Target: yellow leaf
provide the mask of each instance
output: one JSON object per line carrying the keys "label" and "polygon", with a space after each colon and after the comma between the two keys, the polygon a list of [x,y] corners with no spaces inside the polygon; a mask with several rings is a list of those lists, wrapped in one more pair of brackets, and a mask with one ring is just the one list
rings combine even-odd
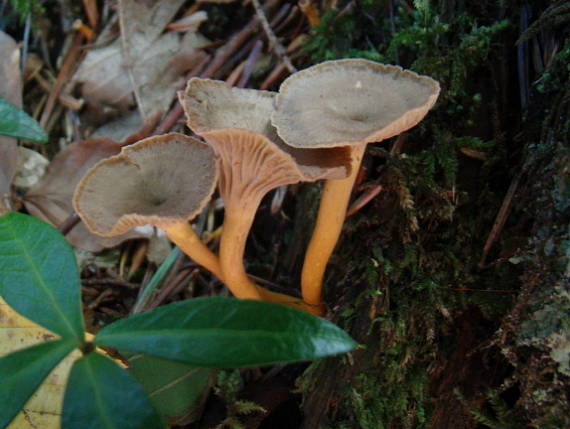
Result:
{"label": "yellow leaf", "polygon": [[[28,401],[22,410],[6,429],[60,429],[61,411],[65,387],[71,366],[75,360],[81,356],[81,352],[76,350],[63,360],[49,375],[44,382]],[[0,357],[5,355],[36,344],[56,339],[59,337],[17,313],[0,298]]]}

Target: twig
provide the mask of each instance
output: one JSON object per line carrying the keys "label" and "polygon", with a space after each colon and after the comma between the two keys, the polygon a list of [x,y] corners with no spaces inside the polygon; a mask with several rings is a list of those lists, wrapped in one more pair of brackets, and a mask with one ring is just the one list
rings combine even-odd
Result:
{"label": "twig", "polygon": [[87,306],[88,309],[92,310],[98,307],[105,299],[110,297],[114,295],[114,291],[111,289],[107,289],[102,292],[89,304]]}
{"label": "twig", "polygon": [[397,137],[396,141],[392,147],[389,154],[393,156],[400,153],[405,142],[407,137],[406,133],[402,133]]}
{"label": "twig", "polygon": [[382,185],[376,185],[370,189],[365,192],[359,197],[354,201],[347,211],[346,218],[356,213],[360,210],[376,197],[383,189]]}
{"label": "twig", "polygon": [[493,226],[484,247],[482,256],[478,266],[481,269],[485,267],[485,260],[491,248],[498,238],[501,233],[511,210],[514,196],[517,190],[522,176],[526,169],[524,166],[515,177],[511,183],[502,204]]}
{"label": "twig", "polygon": [[97,7],[97,2],[94,0],[83,0],[83,4],[88,21],[91,28],[94,29],[97,27],[99,20],[99,15]]}
{"label": "twig", "polygon": [[260,87],[261,90],[266,90],[272,86],[287,70],[285,64],[281,63],[274,68],[261,84]]}
{"label": "twig", "polygon": [[266,16],[260,5],[259,0],[252,0],[252,3],[255,9],[258,18],[267,37],[269,41],[270,48],[272,49],[285,65],[290,73],[294,73],[298,70],[294,67],[283,46],[278,40],[276,36],[272,30],[270,26]]}
{"label": "twig", "polygon": [[159,290],[156,296],[148,305],[146,309],[148,310],[159,306],[163,302],[170,296],[178,292],[186,284],[194,278],[199,274],[200,270],[199,268],[195,268],[190,271],[183,271],[179,272],[177,276],[173,279],[169,283]]}
{"label": "twig", "polygon": [[269,22],[270,26],[275,34],[276,34],[287,25],[294,16],[298,9],[296,7],[292,7],[288,4],[284,4],[281,8]]}
{"label": "twig", "polygon": [[317,8],[312,0],[299,0],[298,5],[300,9],[307,19],[309,23],[310,27],[315,27],[321,23],[321,18]]}
{"label": "twig", "polygon": [[[183,109],[179,101],[180,100],[176,100],[174,107],[171,109],[154,131],[154,134],[157,135],[163,134],[169,132],[175,125],[183,114]],[[208,55],[193,69],[187,74],[187,80],[195,76],[198,76],[205,65],[211,60],[211,56]]]}
{"label": "twig", "polygon": [[222,47],[218,49],[214,58],[203,74],[209,77],[214,77],[216,72],[223,66],[231,55],[254,33],[258,23],[253,20],[243,28],[240,32],[236,34]]}
{"label": "twig", "polygon": [[[276,81],[280,79],[284,74],[288,72],[284,63],[279,63],[269,74],[260,85],[260,89],[265,90],[269,88],[274,85]],[[302,36],[298,36],[288,45],[287,50],[290,53],[296,51],[299,47],[304,39]],[[299,57],[297,52],[292,55],[292,58]]]}
{"label": "twig", "polygon": [[73,67],[81,52],[82,45],[84,38],[83,34],[79,32],[76,32],[69,51],[59,71],[55,84],[52,88],[40,120],[40,125],[45,129],[56,102],[62,89],[64,84],[69,80],[69,75],[71,72]]}
{"label": "twig", "polygon": [[243,73],[245,67],[246,61],[243,61],[236,66],[229,74],[225,80],[226,84],[226,85],[231,87],[236,86],[240,77]]}
{"label": "twig", "polygon": [[245,87],[251,76],[254,66],[260,55],[263,48],[263,43],[261,40],[257,40],[247,59],[242,73],[239,82],[237,83],[237,87],[241,88]]}
{"label": "twig", "polygon": [[82,279],[81,281],[82,285],[87,286],[94,286],[103,285],[116,286],[134,290],[140,289],[140,285],[128,282],[124,280],[113,278],[91,278],[89,279]]}
{"label": "twig", "polygon": [[74,212],[73,212],[62,222],[58,228],[58,229],[64,236],[68,234],[81,220],[81,218]]}

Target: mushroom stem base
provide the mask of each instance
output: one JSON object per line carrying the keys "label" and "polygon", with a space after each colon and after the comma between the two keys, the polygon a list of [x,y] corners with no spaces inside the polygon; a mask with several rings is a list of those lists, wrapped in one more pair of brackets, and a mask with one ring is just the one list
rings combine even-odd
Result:
{"label": "mushroom stem base", "polygon": [[253,204],[249,207],[238,204],[234,205],[227,203],[220,245],[220,262],[223,273],[223,280],[233,294],[238,298],[256,299],[273,302],[299,309],[315,315],[323,315],[322,307],[308,305],[301,299],[284,294],[270,291],[259,286],[247,276],[243,263],[243,258],[247,236],[251,228],[255,214],[255,210],[251,210],[251,206],[257,208],[258,204]]}
{"label": "mushroom stem base", "polygon": [[262,287],[258,286],[258,290],[261,296],[262,300],[277,303],[294,308],[298,309],[317,316],[323,316],[325,313],[325,309],[323,305],[318,306],[310,305],[306,303],[301,299],[284,294],[276,292],[270,291]]}

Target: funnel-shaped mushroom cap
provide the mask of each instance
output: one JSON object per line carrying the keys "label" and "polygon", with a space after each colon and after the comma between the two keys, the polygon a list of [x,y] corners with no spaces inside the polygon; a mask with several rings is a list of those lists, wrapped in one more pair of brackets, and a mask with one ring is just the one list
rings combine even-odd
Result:
{"label": "funnel-shaped mushroom cap", "polygon": [[224,81],[197,78],[193,78],[188,81],[185,91],[178,94],[187,118],[187,126],[197,134],[213,130],[229,128],[238,128],[256,132],[271,138],[275,133],[270,121],[270,117],[273,110],[274,92],[237,88],[228,86]]}
{"label": "funnel-shaped mushroom cap", "polygon": [[[268,151],[272,153],[285,152],[277,156],[287,160],[286,164],[296,163],[299,177],[294,183],[301,181],[313,181],[325,178],[338,179],[346,177],[350,172],[350,150],[346,148],[338,148],[331,150],[298,149],[286,144],[280,139],[271,123],[271,116],[274,111],[274,100],[276,93],[272,92],[230,87],[221,81],[196,78],[191,78],[184,93],[179,93],[180,100],[186,114],[188,127],[212,144],[215,135],[215,142],[221,143],[226,135],[235,144],[253,147],[234,150],[245,151],[238,156],[250,156],[259,150],[260,145],[265,144],[269,145]],[[250,131],[250,133],[235,133],[237,129]],[[255,138],[251,132],[261,136]],[[239,134],[240,138],[231,137]],[[217,143],[214,150],[218,151]]]}
{"label": "funnel-shaped mushroom cap", "polygon": [[440,88],[438,82],[428,77],[419,75],[396,66],[385,65],[362,59],[349,59],[324,62],[292,75],[283,82],[276,100],[276,110],[272,117],[272,121],[280,137],[289,145],[300,148],[317,147],[332,147],[377,142],[399,134],[417,124],[434,104],[439,94]]}
{"label": "funnel-shaped mushroom cap", "polygon": [[149,224],[162,228],[167,228],[177,223],[188,221],[198,214],[211,196],[215,188],[217,179],[217,169],[213,150],[207,145],[195,139],[176,133],[147,138],[133,145],[123,148],[120,154],[101,161],[89,170],[77,187],[73,201],[73,206],[86,225],[92,232],[104,236],[111,236],[121,234],[134,227]]}

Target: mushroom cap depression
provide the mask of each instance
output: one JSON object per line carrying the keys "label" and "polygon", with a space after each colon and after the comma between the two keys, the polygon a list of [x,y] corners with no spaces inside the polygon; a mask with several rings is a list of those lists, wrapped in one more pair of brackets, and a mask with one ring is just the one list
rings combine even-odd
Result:
{"label": "mushroom cap depression", "polygon": [[[243,152],[243,159],[255,155],[273,153],[281,159],[288,158],[284,165],[290,166],[297,165],[294,169],[299,178],[295,181],[287,181],[281,184],[294,183],[300,181],[313,181],[326,178],[339,179],[346,177],[350,172],[350,160],[351,154],[349,148],[323,149],[299,149],[285,144],[277,134],[271,123],[271,116],[274,112],[275,92],[236,88],[227,86],[225,82],[207,79],[191,78],[184,92],[179,93],[180,100],[186,114],[188,127],[201,136],[219,152],[221,144],[225,141],[244,147],[235,150],[237,157],[237,152]],[[259,150],[262,144],[267,146],[267,150]],[[228,148],[223,151],[229,156]],[[240,132],[247,129],[248,133]],[[271,170],[265,170],[271,175]],[[232,165],[226,161],[225,165]],[[250,170],[255,177],[255,172]],[[226,156],[225,160],[231,159]]]}
{"label": "mushroom cap depression", "polygon": [[109,236],[121,234],[134,227],[149,224],[162,228],[190,220],[198,214],[210,198],[215,188],[218,175],[214,152],[209,146],[196,139],[175,133],[151,137],[123,148],[120,154],[101,161],[91,168],[80,182],[74,194],[73,205],[77,213],[89,229],[98,235]]}
{"label": "mushroom cap depression", "polygon": [[300,148],[317,147],[333,147],[377,142],[399,134],[417,124],[427,113],[436,101],[440,91],[438,82],[426,76],[422,76],[397,66],[385,65],[362,59],[347,59],[324,62],[294,74],[289,77],[282,83],[275,102],[276,110],[272,117],[272,121],[280,137],[289,145]]}

